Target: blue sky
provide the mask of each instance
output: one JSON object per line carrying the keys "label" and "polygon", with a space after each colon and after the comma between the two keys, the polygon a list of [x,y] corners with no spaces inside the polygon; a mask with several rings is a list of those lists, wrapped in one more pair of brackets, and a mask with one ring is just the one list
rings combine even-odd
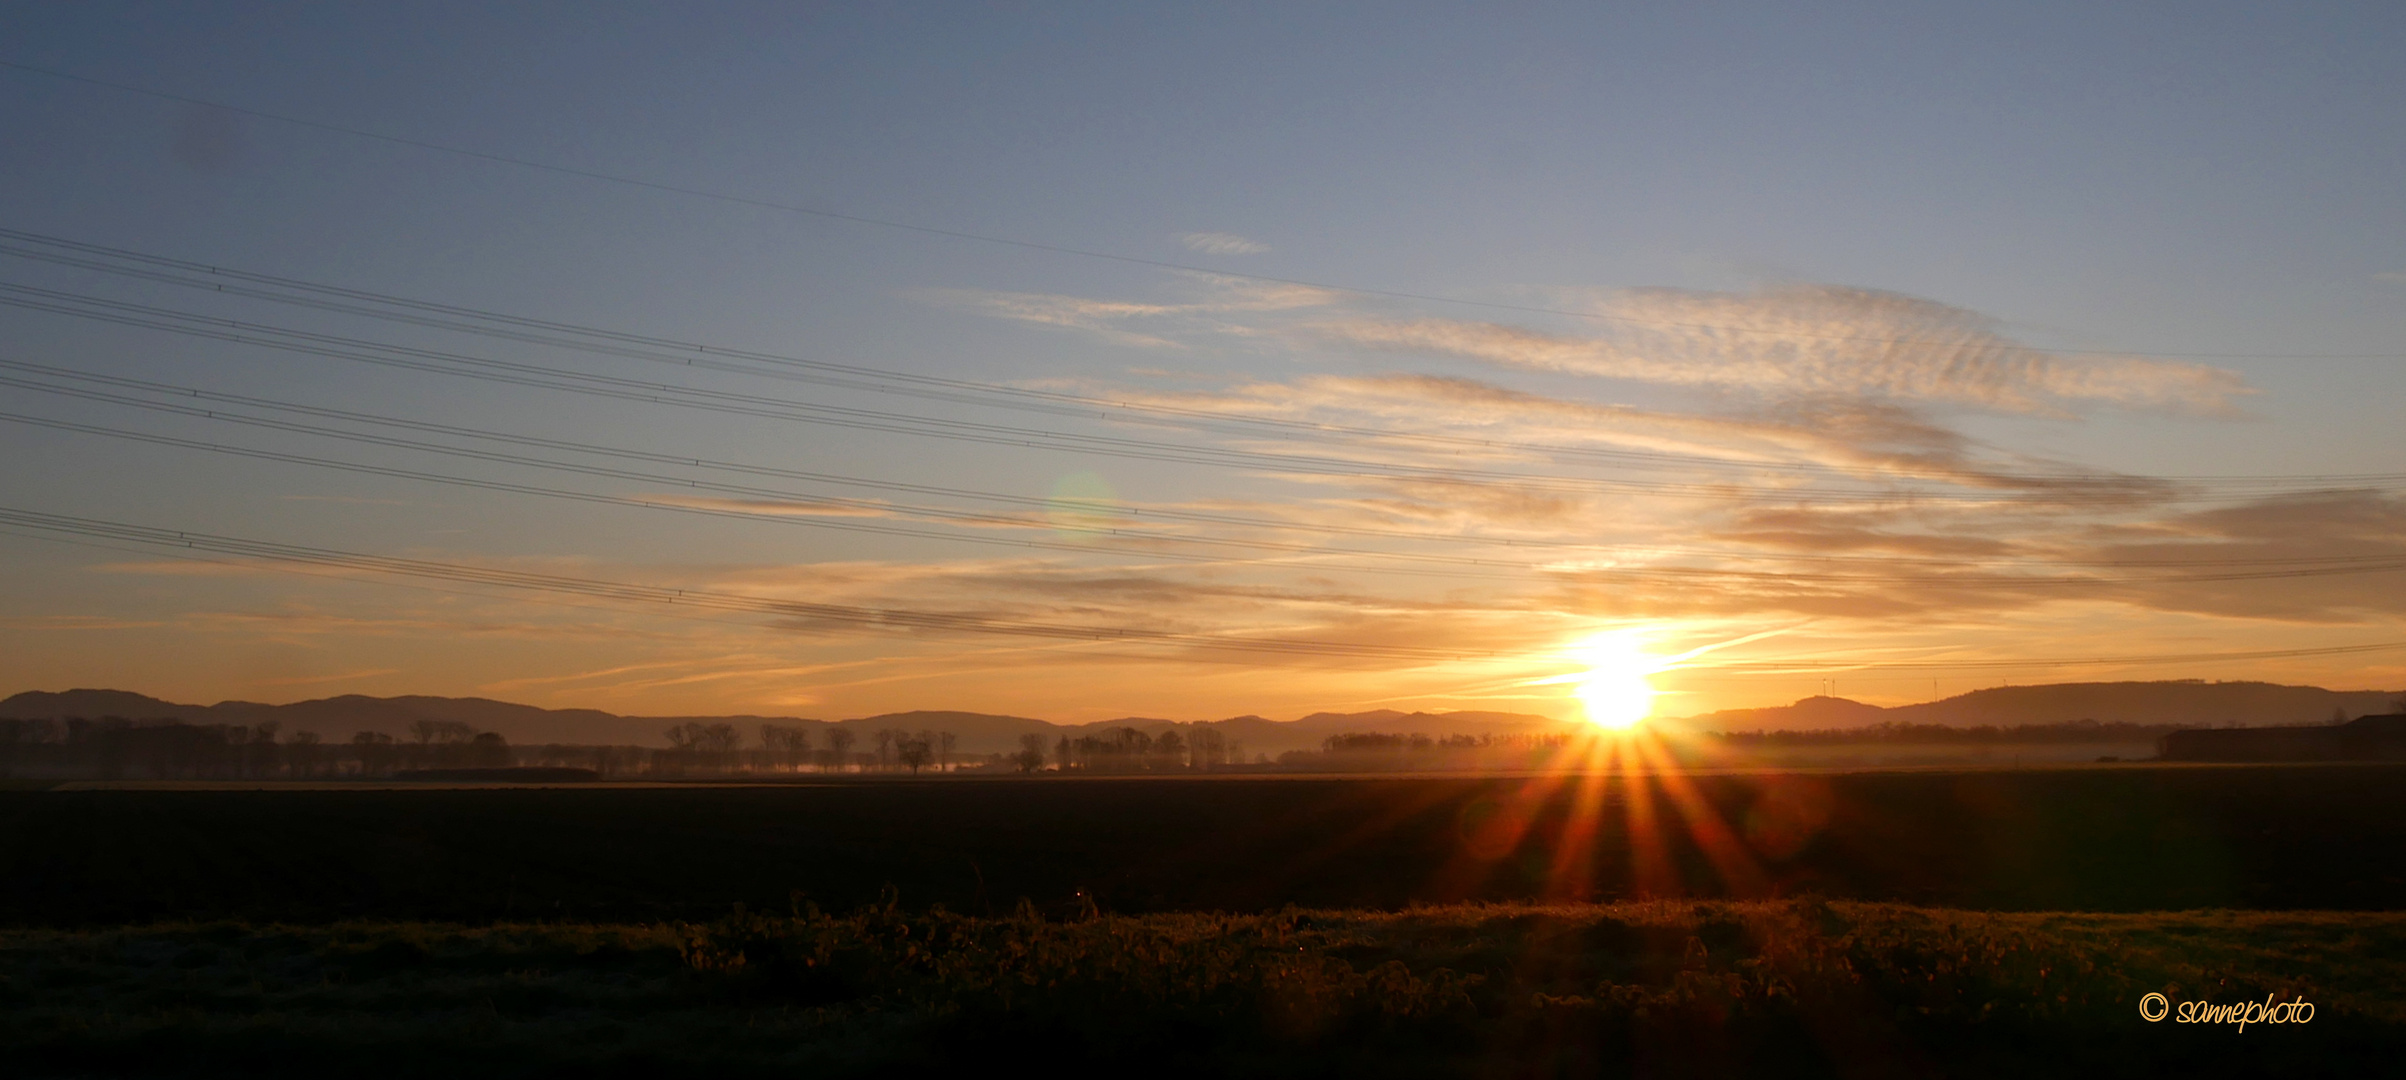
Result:
{"label": "blue sky", "polygon": [[[334,133],[20,70],[0,69],[0,227],[355,289],[820,361],[1291,421],[1639,446],[1761,465],[1766,456],[1851,471],[1832,484],[1896,483],[1897,454],[1965,471],[2051,468],[2130,477],[2406,473],[2393,405],[2406,391],[2406,15],[2391,5],[1683,6],[1671,12],[1568,6],[885,6],[85,5],[0,7],[0,60],[343,128],[770,203],[1242,274],[1560,312],[1304,290],[739,205]],[[1298,710],[1369,703],[1555,709],[1563,694],[1525,687],[1585,634],[1636,627],[1668,654],[1779,627],[1749,654],[1766,664],[2283,651],[2406,639],[2393,572],[2274,584],[2050,584],[2014,602],[1890,584],[1803,598],[1720,584],[1682,591],[1599,584],[1559,565],[1500,582],[1427,581],[1343,562],[1176,566],[1114,549],[1003,557],[993,546],[584,505],[0,425],[0,505],[378,553],[1093,625],[1355,642],[1402,640],[1417,626],[1508,663],[1259,667],[940,635],[716,622],[218,568],[206,574],[10,533],[9,677],[31,689],[105,683],[189,698],[420,690],[630,709],[984,707],[1071,718]],[[0,347],[27,362],[417,420],[1036,499],[1089,474],[1130,505],[1278,520],[1243,535],[1298,544],[1392,526],[1396,552],[1495,537],[1596,540],[1627,568],[1646,546],[1744,547],[1754,567],[1810,556],[1997,558],[1996,572],[2048,576],[2177,540],[2172,558],[2377,560],[2400,515],[2394,480],[2205,486],[2076,512],[2003,501],[1939,521],[1898,501],[1838,519],[1850,496],[1757,492],[1736,509],[1631,495],[1530,506],[1528,491],[1429,489],[740,419],[380,369],[10,309]],[[2265,676],[2352,686],[2406,684],[2395,653],[2337,659],[2014,670],[1862,669],[1857,697],[1904,701],[2008,678]],[[0,281],[432,347],[432,331],[241,302],[12,258]],[[534,473],[151,416],[180,436],[493,478]],[[1786,700],[1827,677],[1802,666],[1775,672],[1671,672],[1672,711]],[[1069,424],[946,403],[687,371],[693,384],[984,423]],[[0,388],[25,413],[127,427],[125,409]],[[1924,357],[1845,345],[1935,333],[1991,351]],[[2313,514],[2354,522],[2343,551],[2264,524]],[[1925,497],[1995,489],[1953,473],[1911,478]],[[1149,429],[1135,435],[1285,452],[1258,439]],[[553,476],[541,483],[628,496],[650,487]],[[632,377],[657,365],[583,355],[574,362]],[[1490,470],[1578,474],[1541,454]],[[485,341],[482,355],[566,361]]]}

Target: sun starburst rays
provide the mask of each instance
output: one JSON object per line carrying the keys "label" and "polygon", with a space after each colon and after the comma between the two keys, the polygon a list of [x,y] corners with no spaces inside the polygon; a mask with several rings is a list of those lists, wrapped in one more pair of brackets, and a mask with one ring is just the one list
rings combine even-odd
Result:
{"label": "sun starburst rays", "polygon": [[1750,845],[1741,824],[1752,784],[1746,777],[1716,779],[1694,773],[1698,752],[1674,731],[1596,726],[1577,736],[1557,760],[1564,766],[1490,788],[1459,807],[1458,851],[1428,884],[1438,893],[1456,898],[1476,898],[1505,878],[1521,877],[1548,899],[1571,901],[1692,896],[1759,897],[1775,892],[1777,874]]}

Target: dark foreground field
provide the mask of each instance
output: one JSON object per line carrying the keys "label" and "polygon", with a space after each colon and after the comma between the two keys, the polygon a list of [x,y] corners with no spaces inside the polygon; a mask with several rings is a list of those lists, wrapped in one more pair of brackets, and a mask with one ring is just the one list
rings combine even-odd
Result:
{"label": "dark foreground field", "polygon": [[[1176,914],[1047,921],[1030,912],[992,919],[878,908],[841,916],[736,914],[704,924],[170,924],[102,930],[0,932],[0,1042],[12,1075],[605,1076],[923,1075],[966,1068],[993,1073],[1324,1076],[2389,1076],[2406,1038],[2406,914],[2220,913],[2138,915],[1980,914],[1806,899],[1768,902],[1422,908],[1396,913],[1297,911],[1247,916]],[[2146,1022],[2138,1004],[2151,991],[2179,1003],[2304,1002],[2277,1024]]]}
{"label": "dark foreground field", "polygon": [[[1691,777],[1642,787],[1585,778],[887,781],[769,787],[478,790],[0,791],[0,927],[0,1018],[0,1064],[10,1075],[911,1075],[941,1067],[1183,1075],[1680,1076],[2379,1075],[2406,1044],[2406,767],[2318,766]],[[2138,1007],[2150,991],[2178,1003],[2313,1002],[2304,1024],[2149,1024]]]}
{"label": "dark foreground field", "polygon": [[1685,792],[1653,787],[1634,830],[1626,785],[1576,779],[921,780],[778,787],[392,791],[0,791],[0,925],[73,926],[189,919],[320,922],[342,919],[639,921],[718,918],[737,903],[783,911],[796,895],[842,912],[898,892],[903,908],[1004,915],[1025,899],[1056,919],[1081,912],[1268,911],[1287,905],[1391,910],[1415,903],[1817,895],[1970,909],[2120,911],[2234,909],[2406,910],[2406,766],[2293,766],[1695,777]]}

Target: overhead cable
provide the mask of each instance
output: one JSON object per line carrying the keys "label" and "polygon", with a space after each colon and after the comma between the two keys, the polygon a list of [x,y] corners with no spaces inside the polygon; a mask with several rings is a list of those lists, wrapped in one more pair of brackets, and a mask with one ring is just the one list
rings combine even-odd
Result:
{"label": "overhead cable", "polygon": [[[970,442],[1279,473],[1464,486],[1509,485],[1531,490],[1625,492],[1727,501],[1765,498],[1766,489],[1739,483],[1693,483],[1563,476],[1466,467],[1433,468],[1327,456],[1250,450],[1038,429],[868,409],[599,374],[306,331],[16,284],[0,283],[0,305],[304,354],[552,390],[782,420]],[[2171,494],[2166,485],[2141,476],[2005,477],[1974,474],[1953,479],[1960,485],[1982,480],[1995,486],[1959,494],[1913,489],[1781,489],[1817,501],[1865,501],[1881,503],[2026,501],[2068,503],[2159,501]],[[696,359],[692,366],[716,366]]]}
{"label": "overhead cable", "polygon": [[[300,404],[0,358],[0,368],[90,385],[117,387],[195,401],[219,402],[289,414],[643,462],[1001,503],[1045,512],[1060,509],[1055,500],[921,484],[894,482],[503,432]],[[1518,549],[1692,556],[1801,564],[1859,563],[1963,567],[1968,560],[1885,555],[1809,554],[1500,537],[1307,523],[1117,503],[1087,515],[1092,518],[1124,516],[1154,521],[1237,526],[1279,531],[1477,545]],[[224,422],[266,427],[331,438],[548,468],[572,468],[562,463],[514,457],[488,457],[437,444],[377,438],[338,429],[278,423],[239,414],[0,376],[0,384]],[[2395,555],[2161,559],[2066,559],[2026,552],[2016,557],[2053,566],[2090,568],[2364,564],[2396,561]],[[850,507],[866,512],[894,512],[956,518],[977,525],[1040,526],[1035,520],[821,495],[725,485],[701,485],[735,494]],[[1123,530],[1094,521],[1072,527],[1076,533],[1171,541],[1200,539]],[[594,475],[686,486],[689,478],[573,468]],[[1297,545],[1292,550],[1321,554],[1389,554]],[[1473,559],[1469,565],[1508,565],[1513,560]]]}

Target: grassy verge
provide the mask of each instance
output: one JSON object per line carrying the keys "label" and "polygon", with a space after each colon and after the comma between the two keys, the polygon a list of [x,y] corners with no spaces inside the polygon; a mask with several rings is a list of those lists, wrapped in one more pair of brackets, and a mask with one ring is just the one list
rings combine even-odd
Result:
{"label": "grassy verge", "polygon": [[[165,924],[98,931],[0,931],[0,1050],[23,1075],[767,1075],[873,1075],[961,1065],[1287,1075],[2031,1075],[2077,1064],[2088,1074],[2373,1074],[2406,1042],[2406,915],[2329,913],[2003,914],[1809,900],[1805,902],[1433,907],[1399,912],[1295,911],[1255,916],[1176,914],[1055,921],[869,909],[846,915],[737,913],[708,924]],[[2151,990],[2178,1001],[2312,1000],[2312,1023],[2245,1028],[2141,1021],[2137,1002]]]}

